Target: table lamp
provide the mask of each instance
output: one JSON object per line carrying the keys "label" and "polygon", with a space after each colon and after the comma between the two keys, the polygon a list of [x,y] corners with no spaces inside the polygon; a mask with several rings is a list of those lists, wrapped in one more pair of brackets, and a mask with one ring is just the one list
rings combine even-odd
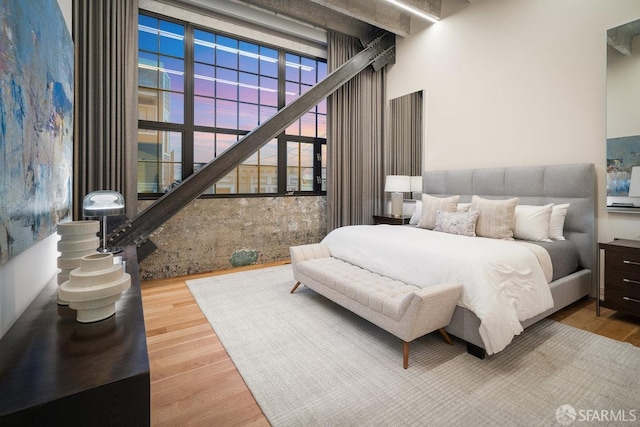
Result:
{"label": "table lamp", "polygon": [[411,177],[404,175],[387,175],[385,182],[385,192],[391,192],[391,217],[403,217],[403,205],[404,193],[411,191]]}
{"label": "table lamp", "polygon": [[122,251],[122,248],[111,248],[107,247],[107,217],[111,216],[124,214],[125,210],[125,206],[124,197],[119,192],[108,190],[99,190],[87,194],[83,200],[83,216],[88,217],[102,217],[102,224],[103,244],[99,251],[105,253],[117,253]]}

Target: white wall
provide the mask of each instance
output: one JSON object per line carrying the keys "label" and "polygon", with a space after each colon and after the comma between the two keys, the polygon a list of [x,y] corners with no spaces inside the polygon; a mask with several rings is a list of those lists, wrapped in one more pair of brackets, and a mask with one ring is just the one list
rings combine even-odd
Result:
{"label": "white wall", "polygon": [[[57,244],[58,238],[57,234],[53,234],[30,248],[0,267],[0,337],[2,337],[15,321],[43,288],[57,273]],[[71,34],[72,25],[72,0],[57,0]]]}
{"label": "white wall", "polygon": [[431,26],[416,19],[412,20],[412,36],[397,41],[396,64],[389,69],[387,83],[388,99],[422,89],[425,95],[424,168],[434,170],[438,169],[574,163],[589,162],[596,165],[598,176],[598,216],[599,242],[618,237],[636,238],[640,233],[640,215],[606,212],[606,29],[640,18],[640,0],[481,0],[470,4],[465,0],[443,0],[443,20]]}

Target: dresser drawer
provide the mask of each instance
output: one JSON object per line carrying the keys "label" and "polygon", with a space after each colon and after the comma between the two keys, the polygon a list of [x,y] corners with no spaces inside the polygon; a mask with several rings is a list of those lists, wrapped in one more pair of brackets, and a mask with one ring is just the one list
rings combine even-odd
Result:
{"label": "dresser drawer", "polygon": [[605,267],[604,281],[606,287],[613,286],[620,288],[631,288],[640,289],[640,268],[629,268],[628,270],[614,269],[607,264]]}
{"label": "dresser drawer", "polygon": [[629,250],[625,251],[606,250],[605,255],[606,270],[613,269],[636,272],[640,277],[640,251],[635,250],[633,251]]}
{"label": "dresser drawer", "polygon": [[638,316],[640,316],[640,284],[636,287],[632,288],[622,288],[615,286],[607,286],[605,292],[605,298],[604,302],[606,307],[626,313]]}

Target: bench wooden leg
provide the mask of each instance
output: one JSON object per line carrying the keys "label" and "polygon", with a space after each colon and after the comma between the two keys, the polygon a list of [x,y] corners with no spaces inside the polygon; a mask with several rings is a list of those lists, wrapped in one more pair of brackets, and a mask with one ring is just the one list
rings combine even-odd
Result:
{"label": "bench wooden leg", "polygon": [[409,347],[409,342],[404,341],[403,344],[403,368],[406,369],[408,368]]}
{"label": "bench wooden leg", "polygon": [[453,345],[452,341],[445,330],[442,328],[440,328],[439,331],[440,333],[449,345]]}
{"label": "bench wooden leg", "polygon": [[299,282],[297,282],[291,290],[290,293],[294,293],[298,287],[301,283]]}

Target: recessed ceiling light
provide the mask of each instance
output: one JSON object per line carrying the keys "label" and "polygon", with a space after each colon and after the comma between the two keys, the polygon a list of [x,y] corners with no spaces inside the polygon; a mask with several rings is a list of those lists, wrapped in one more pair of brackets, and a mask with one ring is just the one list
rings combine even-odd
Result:
{"label": "recessed ceiling light", "polygon": [[426,13],[414,7],[408,5],[396,0],[385,0],[388,2],[420,17],[434,23],[438,22],[439,18],[432,15]]}

